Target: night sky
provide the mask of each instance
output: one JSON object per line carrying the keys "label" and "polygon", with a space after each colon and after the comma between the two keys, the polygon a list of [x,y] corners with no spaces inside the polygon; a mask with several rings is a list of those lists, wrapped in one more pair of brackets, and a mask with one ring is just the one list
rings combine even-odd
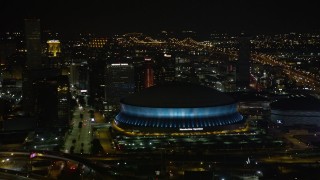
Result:
{"label": "night sky", "polygon": [[23,19],[33,17],[40,18],[43,29],[50,29],[54,31],[70,34],[76,32],[91,32],[101,34],[109,34],[131,32],[148,32],[152,33],[164,30],[172,31],[191,30],[203,33],[209,33],[215,31],[238,32],[242,31],[253,33],[267,33],[297,31],[305,31],[318,30],[320,26],[319,20],[320,12],[317,5],[317,1],[305,0],[295,0],[298,2],[278,0],[271,1],[263,0],[184,0],[110,0],[52,0],[48,1],[44,0],[39,1],[33,0],[1,0],[0,13],[1,31],[14,30],[23,30]]}

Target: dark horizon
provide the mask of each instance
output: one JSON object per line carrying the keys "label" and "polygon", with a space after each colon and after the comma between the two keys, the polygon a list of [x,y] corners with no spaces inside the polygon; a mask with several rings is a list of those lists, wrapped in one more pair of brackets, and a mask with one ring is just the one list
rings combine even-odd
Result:
{"label": "dark horizon", "polygon": [[201,34],[208,34],[216,31],[233,33],[246,32],[251,34],[270,33],[277,33],[297,31],[305,32],[319,30],[320,26],[317,19],[318,15],[316,2],[312,1],[291,2],[261,1],[246,0],[208,1],[184,1],[178,0],[170,2],[169,0],[149,2],[145,0],[124,1],[126,0],[108,2],[110,1],[93,0],[86,2],[69,1],[65,2],[58,0],[50,3],[33,0],[20,2],[16,0],[3,2],[0,13],[1,17],[0,19],[2,26],[1,31],[20,30],[24,30],[22,21],[26,18],[39,18],[43,30],[50,30],[68,35],[72,35],[76,33],[94,33],[103,35],[120,34],[130,32],[157,33],[163,30],[178,32],[184,30],[190,30],[195,31]]}

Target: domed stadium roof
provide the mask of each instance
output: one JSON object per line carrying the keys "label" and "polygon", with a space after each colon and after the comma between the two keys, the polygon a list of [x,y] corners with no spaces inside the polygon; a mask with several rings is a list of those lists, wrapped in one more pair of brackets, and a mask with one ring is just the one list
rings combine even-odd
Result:
{"label": "domed stadium roof", "polygon": [[292,97],[278,100],[270,104],[271,109],[276,110],[286,110],[305,111],[320,111],[320,100],[310,96],[306,96],[308,97]]}
{"label": "domed stadium roof", "polygon": [[204,107],[210,107],[227,105],[235,103],[235,100],[231,97],[221,92],[211,88],[199,85],[186,83],[170,83],[163,85],[157,85],[146,89],[138,93],[133,94],[126,97],[121,100],[121,103],[124,104],[143,107],[148,107],[171,108],[181,108]]}

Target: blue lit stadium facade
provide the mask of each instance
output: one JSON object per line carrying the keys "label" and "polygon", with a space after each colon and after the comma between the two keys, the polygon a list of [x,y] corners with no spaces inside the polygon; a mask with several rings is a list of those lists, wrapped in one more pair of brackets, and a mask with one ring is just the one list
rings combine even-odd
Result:
{"label": "blue lit stadium facade", "polygon": [[[209,131],[230,125],[236,124],[242,121],[243,117],[237,111],[237,105],[235,101],[221,92],[209,88],[188,86],[184,85],[172,85],[168,87],[154,87],[140,94],[125,98],[121,100],[121,111],[115,118],[115,124],[123,129],[130,130],[134,130],[152,132],[162,132],[167,131],[176,132],[189,130],[192,131]],[[204,92],[200,94],[196,94],[193,92]]]}
{"label": "blue lit stadium facade", "polygon": [[123,104],[121,104],[121,111],[116,117],[116,122],[119,126],[134,127],[138,128],[138,129],[146,127],[147,128],[169,128],[178,130],[182,128],[197,128],[210,129],[214,127],[228,125],[236,123],[242,120],[242,116],[237,112],[236,104],[214,107],[187,108],[160,108],[140,107]]}

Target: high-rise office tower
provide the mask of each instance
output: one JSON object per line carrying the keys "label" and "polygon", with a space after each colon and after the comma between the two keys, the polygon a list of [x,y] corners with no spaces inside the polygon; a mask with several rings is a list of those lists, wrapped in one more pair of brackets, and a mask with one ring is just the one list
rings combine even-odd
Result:
{"label": "high-rise office tower", "polygon": [[8,57],[13,55],[17,48],[16,42],[5,39],[0,42],[0,64],[3,65],[8,63]]}
{"label": "high-rise office tower", "polygon": [[175,58],[168,54],[163,54],[165,55],[156,58],[156,63],[154,79],[155,79],[155,84],[163,84],[169,82],[171,82],[175,80]]}
{"label": "high-rise office tower", "polygon": [[67,127],[70,125],[71,115],[70,102],[71,104],[71,97],[69,83],[70,85],[69,81],[68,76],[63,76],[63,75],[57,77],[57,90],[56,88],[57,96],[57,112],[58,116],[57,120],[54,125],[60,127]]}
{"label": "high-rise office tower", "polygon": [[45,128],[55,127],[64,128],[69,126],[71,116],[70,112],[70,103],[71,97],[69,87],[69,81],[67,76],[56,76],[54,77],[39,79],[35,82],[33,88],[35,92],[36,106],[36,112],[39,118],[38,127]]}
{"label": "high-rise office tower", "polygon": [[38,19],[25,19],[25,31],[26,41],[27,57],[26,68],[31,69],[39,69],[41,66],[41,50],[40,31],[40,20]]}
{"label": "high-rise office tower", "polygon": [[38,71],[41,67],[41,52],[40,29],[40,20],[38,19],[25,19],[25,35],[26,39],[27,59],[23,74],[23,110],[32,114],[35,112],[35,95],[33,87],[34,80],[35,78],[39,78],[38,75]]}
{"label": "high-rise office tower", "polygon": [[138,92],[144,89],[152,86],[155,85],[154,78],[154,64],[151,58],[147,57],[143,58],[141,58],[137,59],[134,63],[135,69],[134,68],[135,78],[135,91]]}
{"label": "high-rise office tower", "polygon": [[140,62],[135,62],[134,65],[134,74],[135,88],[135,92],[139,92],[145,88],[144,77],[145,77],[144,73],[145,73],[144,69],[144,65],[143,61],[138,61]]}
{"label": "high-rise office tower", "polygon": [[[102,59],[98,58],[100,59],[91,59],[88,63],[89,66],[85,69],[80,67],[79,85],[82,85],[79,87],[84,87],[81,89],[88,89],[89,95],[89,103],[93,105],[96,109],[103,109],[103,107],[102,103],[105,97],[105,75],[106,61]],[[83,86],[84,82],[85,79],[89,79],[85,82],[88,82],[88,87]],[[88,77],[83,76],[86,74],[85,70],[88,72]],[[89,67],[89,72],[88,70]]]}
{"label": "high-rise office tower", "polygon": [[75,86],[78,87],[79,87],[79,76],[80,76],[79,72],[79,68],[80,64],[72,63],[71,65],[70,63],[69,69],[70,67],[70,72],[69,76],[70,84]]}
{"label": "high-rise office tower", "polygon": [[146,88],[150,87],[154,85],[154,71],[152,67],[152,63],[151,58],[145,58],[145,75],[144,84],[145,88]]}
{"label": "high-rise office tower", "polygon": [[119,105],[120,99],[126,96],[131,93],[133,93],[135,88],[134,85],[134,69],[133,65],[126,63],[115,63],[111,64],[106,65],[106,72],[105,76],[106,78],[106,83],[105,87],[106,89],[105,100],[107,103],[107,110],[112,110],[118,107]]}
{"label": "high-rise office tower", "polygon": [[[60,70],[55,66],[51,66],[43,61],[42,54],[40,36],[40,19],[26,19],[25,23],[27,58],[23,75],[23,99],[22,99],[24,111],[38,118],[37,126],[42,128],[63,127],[68,127],[70,118],[70,99],[69,82],[67,76],[61,76]],[[58,57],[49,57],[53,59]]]}
{"label": "high-rise office tower", "polygon": [[251,48],[250,39],[247,37],[243,37],[239,38],[239,49],[238,60],[236,70],[236,84],[237,88],[243,89],[249,87],[250,79],[250,60]]}

